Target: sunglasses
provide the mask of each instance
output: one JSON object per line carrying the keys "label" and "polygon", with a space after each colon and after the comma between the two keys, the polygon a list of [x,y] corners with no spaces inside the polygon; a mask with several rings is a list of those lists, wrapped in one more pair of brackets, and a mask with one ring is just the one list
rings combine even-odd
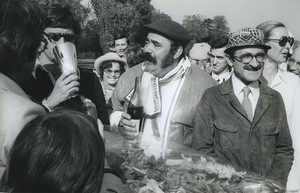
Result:
{"label": "sunglasses", "polygon": [[283,36],[279,39],[267,39],[265,40],[278,41],[278,44],[282,47],[286,46],[286,45],[288,41],[291,46],[292,46],[294,42],[294,38],[292,37]]}
{"label": "sunglasses", "polygon": [[75,41],[75,35],[71,34],[67,34],[53,33],[44,33],[44,34],[50,41],[52,40],[56,42],[58,42],[63,36],[64,40],[64,41],[69,42],[70,42],[74,43]]}
{"label": "sunglasses", "polygon": [[121,71],[119,70],[115,70],[115,71],[108,69],[103,70],[108,74],[111,75],[113,72],[116,76],[120,76],[121,75]]}

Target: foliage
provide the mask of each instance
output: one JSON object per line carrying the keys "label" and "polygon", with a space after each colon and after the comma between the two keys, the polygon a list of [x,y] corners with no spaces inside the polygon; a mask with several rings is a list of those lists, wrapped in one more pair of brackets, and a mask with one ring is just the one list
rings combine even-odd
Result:
{"label": "foliage", "polygon": [[90,12],[89,8],[85,7],[80,3],[82,1],[80,0],[34,0],[39,3],[39,5],[45,8],[51,4],[55,3],[60,4],[68,5],[70,8],[70,9],[74,14],[75,17],[76,15],[76,19],[80,22],[81,26],[82,27],[83,27],[89,12]]}
{"label": "foliage", "polygon": [[99,35],[100,39],[100,44],[104,52],[108,52],[109,48],[113,46],[113,38],[114,34],[122,33],[126,34],[131,43],[137,42],[141,44],[144,34],[139,27],[157,20],[164,19],[170,19],[170,17],[165,14],[156,11],[152,5],[150,4],[150,0],[91,0],[91,3],[94,9],[97,20],[96,24],[94,28]]}
{"label": "foliage", "polygon": [[[103,51],[99,43],[100,41],[100,37],[98,33],[94,30],[95,21],[89,21],[84,28],[78,40],[76,47],[77,47],[78,57],[81,56],[80,58],[84,58],[84,56],[89,56],[85,58],[95,59],[101,55],[102,55]],[[89,54],[87,55],[85,54],[90,52],[94,53],[92,54],[94,55]]]}
{"label": "foliage", "polygon": [[197,42],[208,42],[212,39],[222,34],[228,34],[229,32],[228,22],[224,16],[216,16],[212,19],[206,17],[201,15],[193,15],[189,16],[185,16],[185,18],[183,21],[183,26],[188,30],[191,35],[192,38]]}

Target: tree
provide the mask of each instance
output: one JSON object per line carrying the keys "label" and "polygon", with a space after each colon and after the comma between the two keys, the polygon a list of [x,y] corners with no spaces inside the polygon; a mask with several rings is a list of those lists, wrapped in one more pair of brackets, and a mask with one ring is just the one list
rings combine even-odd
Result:
{"label": "tree", "polygon": [[104,52],[108,52],[109,47],[113,45],[113,35],[119,33],[123,33],[127,34],[128,39],[132,42],[142,43],[144,34],[139,27],[161,19],[171,19],[168,15],[156,11],[152,5],[150,4],[150,0],[91,0],[92,5],[94,9],[97,20],[96,24],[95,29],[98,33],[100,38],[100,44]]}
{"label": "tree", "polygon": [[185,18],[183,21],[183,25],[189,32],[192,38],[196,42],[208,42],[213,38],[220,35],[221,34],[227,34],[229,31],[228,23],[225,17],[223,16],[216,16],[212,19],[206,17],[201,15],[191,15],[189,16],[185,16]]}
{"label": "tree", "polygon": [[128,34],[128,39],[133,41],[133,33],[131,33],[135,27],[139,24],[140,20],[146,19],[137,11],[140,11],[146,13],[148,9],[143,4],[139,3],[133,5],[132,2],[136,3],[135,0],[128,1],[122,0],[91,0],[91,2],[95,11],[96,19],[96,24],[94,27],[97,31],[99,35],[100,39],[100,45],[106,53],[113,44],[113,38],[114,34],[123,33]]}

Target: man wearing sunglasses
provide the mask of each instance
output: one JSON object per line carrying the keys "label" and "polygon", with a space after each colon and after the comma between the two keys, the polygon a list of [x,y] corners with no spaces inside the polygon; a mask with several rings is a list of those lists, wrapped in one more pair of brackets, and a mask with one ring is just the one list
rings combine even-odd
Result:
{"label": "man wearing sunglasses", "polygon": [[285,186],[287,179],[293,160],[293,149],[283,101],[279,93],[268,87],[260,80],[267,52],[271,47],[264,44],[264,35],[261,30],[250,28],[244,28],[229,34],[229,41],[227,49],[224,51],[228,56],[227,61],[233,64],[234,72],[230,79],[217,86],[207,89],[202,98],[196,110],[195,125],[193,135],[193,148],[212,156],[219,158],[220,161],[229,162],[274,180]]}
{"label": "man wearing sunglasses", "polygon": [[[46,17],[46,22],[43,36],[44,36],[40,46],[38,60],[40,64],[36,66],[35,70],[31,78],[24,87],[28,95],[43,105],[46,109],[50,111],[58,107],[69,107],[83,112],[86,104],[83,98],[88,99],[95,104],[97,111],[97,115],[103,124],[109,124],[109,120],[102,88],[95,73],[91,70],[79,67],[77,68],[77,72],[62,72],[59,66],[59,63],[54,54],[54,47],[58,45],[70,43],[74,45],[76,42],[76,38],[79,34],[81,29],[79,23],[76,19],[68,6],[64,4],[50,3],[45,7]],[[77,95],[77,98],[72,96]]]}

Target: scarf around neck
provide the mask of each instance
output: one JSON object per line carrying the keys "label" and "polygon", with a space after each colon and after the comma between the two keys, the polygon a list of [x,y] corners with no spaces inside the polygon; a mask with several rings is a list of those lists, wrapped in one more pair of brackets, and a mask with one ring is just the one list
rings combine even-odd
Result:
{"label": "scarf around neck", "polygon": [[146,71],[144,64],[143,67],[142,67],[144,71],[142,75],[141,88],[142,102],[143,102],[145,114],[149,115],[150,116],[156,115],[156,114],[161,112],[161,104],[160,87],[160,83],[165,83],[170,82],[175,79],[182,76],[190,67],[191,64],[187,58],[182,58],[184,59],[181,59],[177,66],[165,75],[164,77],[160,78],[156,77],[150,73]]}

